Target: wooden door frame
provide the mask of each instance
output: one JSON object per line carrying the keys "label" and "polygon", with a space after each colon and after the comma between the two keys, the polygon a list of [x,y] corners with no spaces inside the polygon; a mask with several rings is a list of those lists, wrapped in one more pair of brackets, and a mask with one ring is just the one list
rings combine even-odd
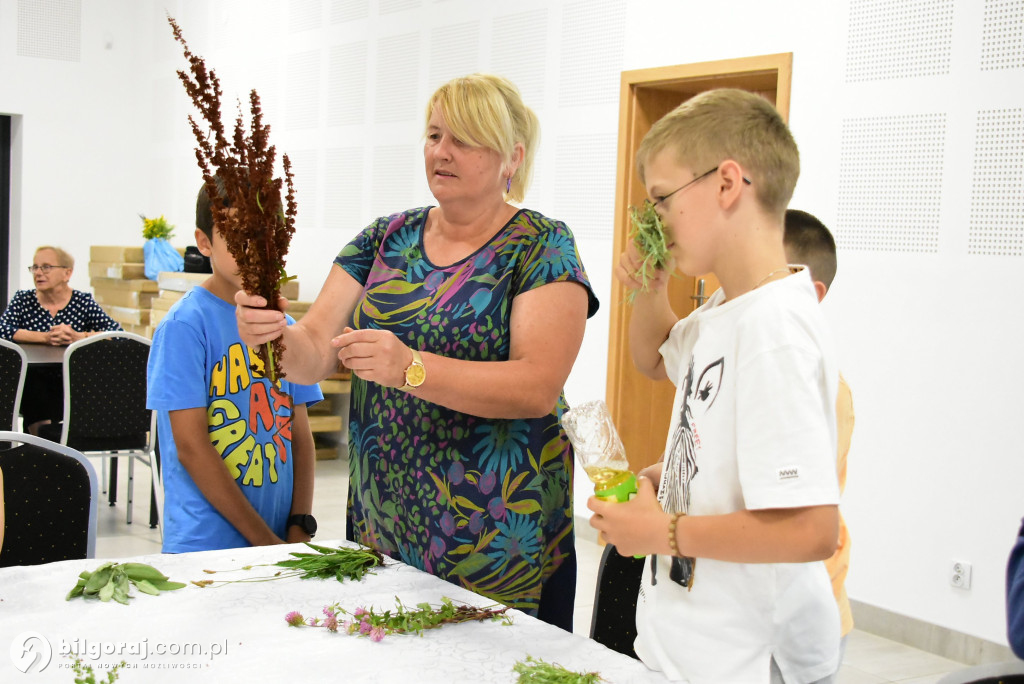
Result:
{"label": "wooden door frame", "polygon": [[[792,68],[792,52],[645,69],[622,72],[614,223],[613,268],[627,243],[629,226],[628,211],[630,206],[639,206],[647,195],[635,171],[635,153],[640,141],[656,120],[680,103],[700,92],[721,87],[734,87],[761,93],[774,103],[784,120],[788,121]],[[617,279],[612,278],[606,396],[606,401],[623,440],[632,469],[636,471],[659,460],[667,434],[674,387],[667,381],[656,383],[636,371],[629,354],[628,335],[629,310],[625,302],[625,291]],[[698,279],[685,276],[672,279],[670,297],[678,315],[685,316],[695,307],[689,303]],[[716,285],[706,289],[709,295]]]}

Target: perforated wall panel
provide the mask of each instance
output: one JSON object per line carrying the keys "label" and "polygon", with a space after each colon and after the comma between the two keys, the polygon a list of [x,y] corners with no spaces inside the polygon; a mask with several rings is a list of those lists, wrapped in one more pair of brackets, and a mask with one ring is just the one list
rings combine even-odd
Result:
{"label": "perforated wall panel", "polygon": [[80,62],[81,50],[81,0],[18,0],[17,11],[17,55],[21,57],[39,58],[73,62]]}
{"label": "perforated wall panel", "polygon": [[[321,153],[319,149],[286,150],[292,166],[297,204],[299,211],[297,218],[298,226],[302,229],[322,228],[318,209],[321,204],[319,188],[319,175],[318,170],[319,158]],[[277,163],[281,163],[282,153],[279,148]]]}
{"label": "perforated wall panel", "polygon": [[379,0],[378,7],[379,14],[384,15],[396,13],[418,8],[422,5],[420,0]]}
{"label": "perforated wall panel", "polygon": [[983,18],[981,56],[981,70],[988,70],[1020,68],[1024,67],[1024,0],[986,0]]}
{"label": "perforated wall panel", "polygon": [[848,82],[906,78],[949,73],[953,26],[953,0],[850,0],[846,76]]}
{"label": "perforated wall panel", "polygon": [[367,89],[367,61],[368,47],[366,41],[357,43],[333,46],[330,52],[330,61],[327,82],[327,125],[332,126],[362,124],[365,120]]}
{"label": "perforated wall panel", "polygon": [[567,4],[564,8],[561,42],[561,61],[559,85],[559,103],[563,106],[575,106],[618,101],[620,76],[622,68],[624,38],[625,4],[620,0],[589,0],[585,2]]}
{"label": "perforated wall panel", "polygon": [[430,35],[430,53],[428,90],[431,92],[443,83],[457,76],[463,76],[480,70],[479,66],[480,62],[479,53],[480,22],[474,21],[439,27]]}
{"label": "perforated wall panel", "polygon": [[321,27],[323,20],[323,0],[288,0],[288,31],[293,33],[317,29]]}
{"label": "perforated wall panel", "polygon": [[[611,239],[613,235],[613,224],[615,188],[616,134],[561,136],[555,143],[555,171],[553,204],[557,213],[555,217],[566,222],[576,236],[600,239]],[[604,169],[599,173],[595,173],[595,169]]]}
{"label": "perforated wall panel", "polygon": [[319,125],[320,115],[320,73],[322,57],[320,49],[305,52],[290,54],[287,59],[287,103],[287,128],[293,130],[314,128]]}
{"label": "perforated wall panel", "polygon": [[1024,256],[1024,108],[982,111],[978,112],[975,142],[968,252],[972,254],[1000,256]]}
{"label": "perforated wall panel", "polygon": [[946,114],[927,114],[847,119],[843,123],[841,140],[836,241],[842,248],[873,251],[934,253],[938,250],[942,184],[946,133]]}
{"label": "perforated wall panel", "polygon": [[330,7],[330,22],[334,24],[363,19],[369,17],[369,0],[332,0]]}
{"label": "perforated wall panel", "polygon": [[415,32],[397,36],[381,37],[377,42],[377,65],[374,112],[374,119],[378,122],[391,122],[408,121],[418,119],[422,104],[418,100],[418,92],[419,34]]}
{"label": "perforated wall panel", "polygon": [[326,228],[340,230],[347,235],[353,235],[370,221],[371,217],[367,216],[362,206],[362,194],[364,170],[364,151],[362,147],[330,148],[326,151],[325,167],[325,214],[324,223]]}
{"label": "perforated wall panel", "polygon": [[536,29],[548,24],[548,10],[539,10],[494,18],[491,45],[491,61],[494,72],[504,75],[517,85],[526,104],[537,110],[544,103],[547,44],[547,33]]}
{"label": "perforated wall panel", "polygon": [[414,198],[414,181],[417,176],[422,177],[423,173],[422,157],[417,146],[401,145],[399,146],[377,146],[372,149],[372,182],[370,216],[366,223],[373,218],[409,208]]}

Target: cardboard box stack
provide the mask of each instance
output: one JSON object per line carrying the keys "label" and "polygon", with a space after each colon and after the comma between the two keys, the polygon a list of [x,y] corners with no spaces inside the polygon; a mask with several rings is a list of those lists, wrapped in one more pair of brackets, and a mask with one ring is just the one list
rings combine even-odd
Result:
{"label": "cardboard box stack", "polygon": [[[150,324],[154,330],[169,310],[187,291],[209,278],[211,274],[203,273],[169,272],[160,272],[156,282],[157,296],[150,300],[151,308],[149,319]],[[298,281],[290,281],[282,290],[282,295],[290,300],[298,296],[299,286]],[[302,310],[308,309],[308,303]],[[292,314],[291,308],[288,314]]]}
{"label": "cardboard box stack", "polygon": [[141,246],[94,246],[90,247],[89,275],[95,299],[111,318],[118,322],[126,331],[152,337],[149,315],[152,301],[157,295],[157,283],[145,278],[143,250]]}

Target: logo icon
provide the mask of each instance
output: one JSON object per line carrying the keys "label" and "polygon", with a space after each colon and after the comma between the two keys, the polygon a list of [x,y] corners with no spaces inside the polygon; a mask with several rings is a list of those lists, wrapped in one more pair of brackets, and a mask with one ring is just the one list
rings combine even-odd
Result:
{"label": "logo icon", "polygon": [[31,671],[40,672],[46,668],[52,658],[52,648],[48,640],[38,632],[32,631],[27,631],[16,636],[12,642],[10,649],[11,660],[16,668],[23,673],[27,673]]}

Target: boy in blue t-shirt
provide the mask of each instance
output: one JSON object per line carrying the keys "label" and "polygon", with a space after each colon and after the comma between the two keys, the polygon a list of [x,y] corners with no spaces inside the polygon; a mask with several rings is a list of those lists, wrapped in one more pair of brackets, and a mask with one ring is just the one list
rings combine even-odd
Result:
{"label": "boy in blue t-shirt", "polygon": [[155,332],[148,368],[148,408],[158,411],[158,431],[165,496],[163,553],[172,553],[309,541],[317,528],[311,513],[314,480],[315,450],[306,407],[324,398],[318,386],[295,385],[282,378],[277,387],[262,375],[262,364],[238,337],[233,297],[241,287],[237,266],[221,235],[214,228],[206,185],[197,197],[195,239],[201,253],[211,258],[212,276],[190,291],[172,307]]}

